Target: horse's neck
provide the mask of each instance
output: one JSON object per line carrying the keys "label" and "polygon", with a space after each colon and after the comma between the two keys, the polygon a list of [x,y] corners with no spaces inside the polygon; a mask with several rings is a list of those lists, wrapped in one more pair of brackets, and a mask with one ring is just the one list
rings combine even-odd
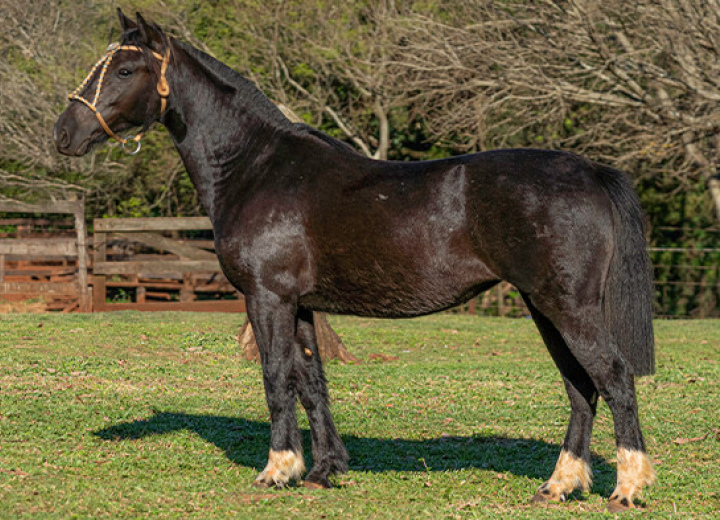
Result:
{"label": "horse's neck", "polygon": [[292,130],[292,124],[280,114],[279,110],[249,82],[237,76],[229,75],[222,64],[203,54],[175,41],[173,46],[176,68],[170,67],[168,77],[173,98],[170,109],[162,121],[170,132],[208,215],[214,223],[220,210],[220,194],[239,186],[247,176],[252,174],[251,167],[256,166],[259,156],[274,146],[278,136]]}

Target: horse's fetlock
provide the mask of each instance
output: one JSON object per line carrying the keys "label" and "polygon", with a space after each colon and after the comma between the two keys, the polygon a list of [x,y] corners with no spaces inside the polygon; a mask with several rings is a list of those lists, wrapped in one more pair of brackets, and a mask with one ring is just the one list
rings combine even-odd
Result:
{"label": "horse's fetlock", "polygon": [[641,492],[644,487],[652,484],[655,479],[655,473],[649,458],[645,452],[641,450],[637,450],[620,447],[617,452],[618,459],[617,480],[617,485],[609,500],[608,508],[611,510],[620,510],[629,509],[634,507],[633,500]]}
{"label": "horse's fetlock", "polygon": [[289,450],[276,451],[271,449],[269,455],[268,462],[264,470],[260,473],[256,479],[256,483],[266,484],[267,486],[282,488],[290,482],[300,480],[305,470],[305,466],[304,459],[301,452]]}

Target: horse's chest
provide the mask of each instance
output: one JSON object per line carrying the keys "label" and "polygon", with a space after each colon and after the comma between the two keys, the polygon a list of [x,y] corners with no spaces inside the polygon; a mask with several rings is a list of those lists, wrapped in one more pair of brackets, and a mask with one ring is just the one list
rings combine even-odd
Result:
{"label": "horse's chest", "polygon": [[216,238],[216,252],[228,280],[241,291],[245,292],[259,288],[281,295],[297,294],[305,290],[311,282],[312,273],[308,243],[304,228],[292,219],[281,219],[280,221],[267,223],[263,225],[251,226],[246,225],[239,229]]}

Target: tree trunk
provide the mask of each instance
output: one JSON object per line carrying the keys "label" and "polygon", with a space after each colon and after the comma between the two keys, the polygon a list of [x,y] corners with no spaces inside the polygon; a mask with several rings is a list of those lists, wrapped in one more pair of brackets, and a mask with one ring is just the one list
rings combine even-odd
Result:
{"label": "tree trunk", "polygon": [[[313,313],[319,353],[322,361],[326,362],[333,359],[338,359],[343,363],[355,363],[359,362],[358,358],[349,353],[338,335],[330,326],[324,313]],[[250,321],[246,319],[240,330],[238,337],[238,342],[243,351],[245,358],[250,361],[260,362],[260,354]]]}

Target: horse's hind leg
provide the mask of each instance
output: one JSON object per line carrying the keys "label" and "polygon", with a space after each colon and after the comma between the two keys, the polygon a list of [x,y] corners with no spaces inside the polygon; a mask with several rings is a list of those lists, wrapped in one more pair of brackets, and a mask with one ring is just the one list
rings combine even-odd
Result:
{"label": "horse's hind leg", "polygon": [[543,484],[533,498],[534,502],[553,501],[564,501],[570,493],[577,489],[588,491],[592,483],[592,474],[589,448],[598,395],[594,384],[586,372],[570,352],[561,335],[549,320],[533,306],[529,299],[525,298],[528,307],[553,359],[560,370],[571,405],[571,414],[568,428],[560,455],[550,479]]}
{"label": "horse's hind leg", "polygon": [[618,459],[617,487],[611,496],[608,507],[611,511],[615,511],[632,508],[635,495],[654,481],[654,471],[645,451],[645,446],[639,422],[633,372],[630,366],[618,351],[605,325],[600,303],[579,305],[564,302],[565,308],[559,310],[556,303],[544,307],[533,300],[533,304],[550,319],[564,340],[569,352],[588,375],[600,395],[607,403],[613,415]]}
{"label": "horse's hind leg", "polygon": [[305,479],[305,486],[311,488],[330,488],[328,477],[333,474],[348,471],[348,455],[338,434],[328,405],[329,401],[325,378],[317,344],[312,312],[301,308],[298,313],[297,330],[297,347],[295,353],[295,367],[298,383],[297,387],[300,400],[307,413],[312,437],[313,467]]}

